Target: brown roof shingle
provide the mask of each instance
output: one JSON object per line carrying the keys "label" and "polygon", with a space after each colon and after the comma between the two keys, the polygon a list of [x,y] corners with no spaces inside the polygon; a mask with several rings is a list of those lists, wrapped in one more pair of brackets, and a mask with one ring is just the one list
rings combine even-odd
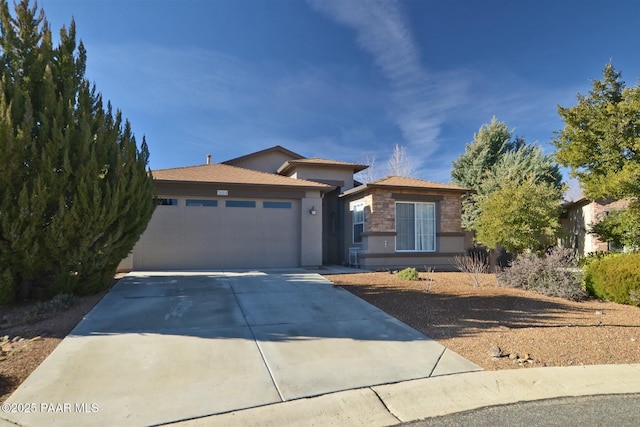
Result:
{"label": "brown roof shingle", "polygon": [[444,191],[464,193],[473,191],[467,188],[451,184],[446,184],[430,181],[413,178],[402,177],[398,176],[390,176],[361,185],[345,192],[343,195],[355,194],[363,191],[369,188],[394,188],[428,190],[440,190]]}
{"label": "brown roof shingle", "polygon": [[246,169],[224,164],[211,164],[205,165],[155,170],[152,173],[155,180],[162,181],[185,182],[213,183],[272,186],[304,188],[322,190],[332,190],[331,186],[311,181],[291,178],[279,175],[262,172]]}

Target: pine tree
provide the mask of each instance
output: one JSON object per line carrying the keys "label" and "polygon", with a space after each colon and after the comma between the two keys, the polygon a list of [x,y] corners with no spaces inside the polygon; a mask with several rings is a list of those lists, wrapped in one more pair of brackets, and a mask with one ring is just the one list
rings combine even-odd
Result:
{"label": "pine tree", "polygon": [[592,200],[602,199],[629,200],[629,208],[623,213],[608,216],[590,230],[604,241],[610,241],[631,247],[639,247],[640,241],[640,84],[628,87],[610,62],[604,67],[602,80],[593,80],[591,90],[587,96],[577,94],[577,104],[571,107],[558,107],[558,111],[565,125],[554,141],[557,150],[556,157],[562,165],[570,167],[572,176],[578,179],[586,197]]}
{"label": "pine tree", "polygon": [[476,192],[467,196],[463,199],[463,209],[462,222],[464,227],[470,230],[477,230],[476,220],[481,213],[481,205],[483,200],[494,192],[498,190],[506,183],[522,184],[526,181],[532,181],[536,184],[547,183],[558,189],[562,188],[562,175],[552,156],[544,154],[541,148],[535,144],[527,144],[524,137],[514,137],[513,132],[509,130],[506,124],[493,117],[491,122],[482,126],[474,136],[474,140],[466,146],[465,152],[456,159],[453,163],[451,174],[453,183],[472,189]]}
{"label": "pine tree", "polygon": [[11,15],[6,0],[0,1],[0,303],[8,303],[16,299],[44,298],[61,292],[90,293],[103,289],[110,284],[117,265],[129,252],[145,228],[153,211],[153,180],[147,169],[149,153],[144,137],[139,149],[129,123],[108,102],[105,110],[101,96],[85,77],[86,52],[82,43],[76,43],[75,21],[60,30],[59,43],[54,48],[50,30],[43,11],[23,0],[15,6],[15,16]]}

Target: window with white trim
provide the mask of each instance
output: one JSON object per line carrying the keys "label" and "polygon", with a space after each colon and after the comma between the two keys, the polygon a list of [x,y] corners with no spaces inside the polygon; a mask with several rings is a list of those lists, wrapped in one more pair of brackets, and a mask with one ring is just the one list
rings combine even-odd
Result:
{"label": "window with white trim", "polygon": [[352,216],[352,229],[353,227],[352,239],[353,243],[362,243],[362,234],[364,230],[364,203],[358,203],[353,205]]}
{"label": "window with white trim", "polygon": [[434,252],[436,249],[436,214],[435,203],[428,202],[396,202],[396,251],[427,252]]}

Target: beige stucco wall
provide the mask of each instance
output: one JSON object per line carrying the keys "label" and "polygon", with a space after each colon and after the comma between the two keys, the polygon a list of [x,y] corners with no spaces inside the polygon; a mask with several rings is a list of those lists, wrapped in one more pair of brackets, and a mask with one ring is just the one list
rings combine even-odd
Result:
{"label": "beige stucco wall", "polygon": [[[308,267],[318,266],[322,265],[322,200],[320,192],[313,192],[309,191],[301,202],[302,207],[300,216],[301,220],[301,236],[300,245],[301,265]],[[313,215],[309,211],[313,208],[317,214]]]}
{"label": "beige stucco wall", "polygon": [[339,181],[343,183],[341,186],[343,191],[353,188],[354,184],[353,177],[353,170],[347,169],[340,167],[324,167],[300,165],[296,165],[295,169],[288,176],[297,179],[309,180],[319,182],[334,182]]}
{"label": "beige stucco wall", "polygon": [[608,211],[623,209],[628,207],[629,202],[626,200],[608,202],[604,201],[594,201],[575,205],[567,210],[567,216],[561,220],[562,232],[559,241],[559,246],[574,249],[582,256],[585,256],[592,252],[604,251],[608,251],[608,243],[600,241],[595,235],[588,233],[591,225],[600,221]]}
{"label": "beige stucco wall", "polygon": [[292,159],[292,157],[283,152],[273,151],[274,152],[261,153],[260,155],[252,156],[233,162],[233,165],[238,167],[270,173],[276,173],[277,169],[287,161]]}

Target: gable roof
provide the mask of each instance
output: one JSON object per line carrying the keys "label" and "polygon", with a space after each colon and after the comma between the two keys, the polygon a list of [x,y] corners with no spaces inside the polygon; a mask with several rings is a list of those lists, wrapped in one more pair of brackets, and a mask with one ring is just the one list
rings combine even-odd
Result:
{"label": "gable roof", "polygon": [[398,176],[390,176],[374,181],[359,186],[344,192],[340,197],[359,193],[371,188],[400,189],[429,190],[435,190],[449,192],[462,193],[472,192],[473,190],[463,187],[451,184],[446,184],[413,178],[402,177]]}
{"label": "gable roof", "polygon": [[582,206],[591,203],[591,201],[585,197],[583,196],[577,199],[578,200],[567,201],[562,204],[563,209],[571,209],[578,206]]}
{"label": "gable roof", "polygon": [[299,154],[289,150],[279,145],[277,145],[272,147],[258,151],[245,155],[222,162],[222,164],[231,165],[235,165],[238,163],[240,163],[252,158],[257,157],[274,152],[278,152],[290,157],[294,159],[301,159],[304,157]]}
{"label": "gable roof", "polygon": [[297,166],[307,166],[322,167],[341,168],[351,170],[355,173],[368,168],[368,166],[354,163],[340,161],[321,158],[303,158],[286,161],[276,172],[280,174],[286,174]]}
{"label": "gable roof", "polygon": [[251,170],[224,164],[210,164],[204,165],[155,170],[151,172],[156,181],[190,183],[216,183],[236,185],[247,185],[285,187],[292,187],[302,189],[311,189],[323,191],[330,191],[335,187],[311,181],[290,178],[284,176]]}

